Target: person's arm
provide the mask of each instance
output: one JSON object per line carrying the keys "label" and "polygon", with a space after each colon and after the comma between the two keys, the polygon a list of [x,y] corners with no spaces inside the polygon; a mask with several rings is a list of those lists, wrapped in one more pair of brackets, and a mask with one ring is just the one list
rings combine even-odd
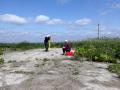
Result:
{"label": "person's arm", "polygon": [[66,48],[66,43],[64,43],[63,46],[63,48]]}

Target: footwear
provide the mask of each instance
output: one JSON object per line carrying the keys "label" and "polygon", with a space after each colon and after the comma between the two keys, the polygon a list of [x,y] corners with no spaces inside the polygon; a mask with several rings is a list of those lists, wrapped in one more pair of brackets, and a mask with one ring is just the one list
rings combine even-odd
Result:
{"label": "footwear", "polygon": [[64,55],[66,54],[62,54],[60,55]]}

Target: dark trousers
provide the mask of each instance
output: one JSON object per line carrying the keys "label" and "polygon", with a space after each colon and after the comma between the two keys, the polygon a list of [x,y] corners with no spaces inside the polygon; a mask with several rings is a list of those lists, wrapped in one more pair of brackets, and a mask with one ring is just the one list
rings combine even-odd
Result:
{"label": "dark trousers", "polygon": [[45,47],[45,51],[48,51],[48,46],[49,46],[47,42],[44,43]]}
{"label": "dark trousers", "polygon": [[70,49],[62,48],[63,52],[64,55],[66,52],[70,52],[71,50]]}

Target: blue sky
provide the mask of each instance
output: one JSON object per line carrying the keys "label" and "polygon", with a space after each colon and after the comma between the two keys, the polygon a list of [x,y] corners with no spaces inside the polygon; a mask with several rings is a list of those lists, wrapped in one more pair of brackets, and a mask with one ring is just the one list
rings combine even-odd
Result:
{"label": "blue sky", "polygon": [[44,39],[45,35],[50,34],[52,37],[52,41],[64,41],[65,39],[72,40],[81,40],[83,39],[97,37],[97,25],[99,22],[100,26],[100,36],[118,37],[120,36],[119,31],[120,33],[120,22],[119,18],[120,14],[120,0],[0,0],[0,42],[19,42],[23,41],[36,42],[42,42]]}

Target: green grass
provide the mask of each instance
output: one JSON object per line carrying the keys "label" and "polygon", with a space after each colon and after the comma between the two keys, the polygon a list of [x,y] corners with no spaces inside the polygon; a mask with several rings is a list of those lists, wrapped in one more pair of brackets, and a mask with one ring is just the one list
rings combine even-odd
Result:
{"label": "green grass", "polygon": [[0,55],[4,54],[3,53],[3,52],[0,48]]}
{"label": "green grass", "polygon": [[1,49],[5,49],[8,48],[6,49],[17,50],[25,50],[37,48],[44,48],[44,47],[43,43],[32,43],[26,42],[22,42],[20,43],[0,43],[0,47]]}
{"label": "green grass", "polygon": [[92,39],[92,40],[81,41],[81,42],[75,44],[74,46],[76,47],[74,56],[77,58],[80,57],[86,57],[90,59],[90,60],[104,62],[116,63],[118,58],[119,60],[120,58],[120,39],[98,39],[100,40],[96,39]]}
{"label": "green grass", "polygon": [[117,73],[117,74],[120,78],[120,64],[112,64],[114,65],[110,65],[109,64],[108,69],[110,72]]}
{"label": "green grass", "polygon": [[4,59],[0,57],[0,64],[3,64],[4,63]]}
{"label": "green grass", "polygon": [[[22,42],[18,43],[0,43],[0,54],[2,54],[2,50],[5,50],[6,48],[11,50],[15,50],[13,51],[18,50],[26,50],[40,48],[44,48],[44,44],[42,43],[33,43],[25,42]],[[52,42],[51,44],[51,48],[61,48],[63,46],[63,42]]]}

